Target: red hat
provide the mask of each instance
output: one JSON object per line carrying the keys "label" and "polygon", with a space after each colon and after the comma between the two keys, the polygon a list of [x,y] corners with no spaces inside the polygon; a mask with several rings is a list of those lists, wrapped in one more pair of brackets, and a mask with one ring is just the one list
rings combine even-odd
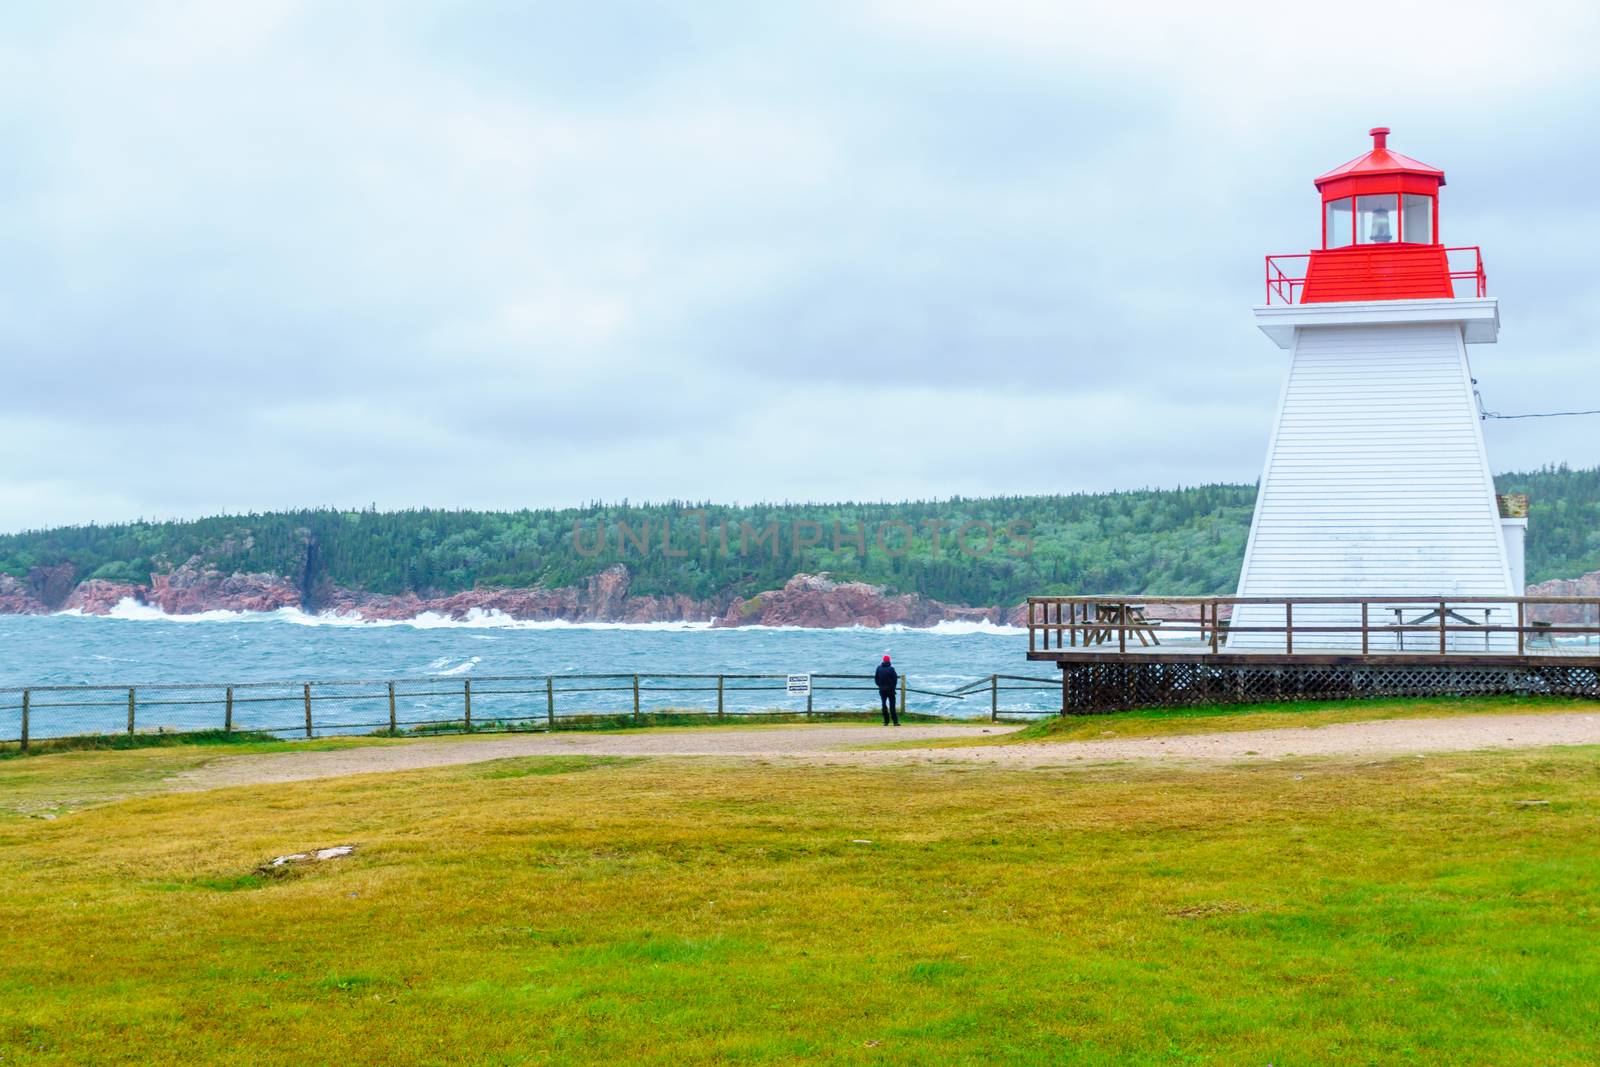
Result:
{"label": "red hat", "polygon": [[890,662],[890,656],[886,654],[882,657],[884,662]]}

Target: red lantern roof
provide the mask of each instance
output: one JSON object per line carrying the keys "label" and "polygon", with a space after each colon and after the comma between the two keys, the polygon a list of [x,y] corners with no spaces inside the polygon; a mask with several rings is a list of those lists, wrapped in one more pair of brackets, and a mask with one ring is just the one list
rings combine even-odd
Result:
{"label": "red lantern roof", "polygon": [[1446,183],[1444,171],[1387,149],[1387,139],[1390,129],[1377,126],[1369,131],[1375,143],[1372,150],[1316,178],[1314,185],[1329,199],[1377,187],[1373,182],[1360,180],[1391,176],[1411,176],[1413,181],[1400,180],[1400,185],[1390,186],[1388,182],[1383,183],[1385,187],[1403,187],[1420,190],[1426,188],[1435,191]]}

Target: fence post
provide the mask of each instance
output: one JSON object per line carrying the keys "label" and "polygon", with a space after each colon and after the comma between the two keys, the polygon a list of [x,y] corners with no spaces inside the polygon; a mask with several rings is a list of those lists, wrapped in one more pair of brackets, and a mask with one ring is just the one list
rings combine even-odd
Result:
{"label": "fence post", "polygon": [[136,702],[135,689],[131,686],[128,691],[127,718],[127,732],[130,737],[135,733],[135,708]]}
{"label": "fence post", "polygon": [[998,674],[991,674],[991,722],[998,722]]}
{"label": "fence post", "polygon": [[640,717],[640,697],[639,676],[635,673],[632,677],[633,707],[633,717],[636,723]]}
{"label": "fence post", "polygon": [[225,722],[224,726],[225,732],[231,733],[233,729],[234,695],[234,689],[231,685],[226,688],[225,701]]}
{"label": "fence post", "polygon": [[470,679],[463,679],[464,715],[465,728],[467,732],[471,732],[472,726],[471,689]]}
{"label": "fence post", "polygon": [[305,734],[308,739],[313,737],[312,700],[310,683],[304,683],[303,692],[305,719]]}
{"label": "fence post", "polygon": [[389,731],[391,736],[397,735],[396,692],[395,683],[391,680],[387,685],[388,706],[389,714]]}
{"label": "fence post", "polygon": [[720,718],[724,717],[724,677],[720,672],[717,678],[717,716]]}
{"label": "fence post", "polygon": [[29,746],[29,729],[31,690],[24,688],[22,695],[20,731],[20,747],[22,751],[27,751]]}
{"label": "fence post", "polygon": [[812,717],[813,711],[813,689],[808,685],[807,694],[806,709],[805,713],[808,718]]}
{"label": "fence post", "polygon": [[900,714],[904,715],[908,714],[907,700],[908,682],[908,676],[903,673],[900,677]]}
{"label": "fence post", "polygon": [[553,676],[547,676],[547,720],[548,728],[552,730],[555,728],[555,704],[554,699]]}

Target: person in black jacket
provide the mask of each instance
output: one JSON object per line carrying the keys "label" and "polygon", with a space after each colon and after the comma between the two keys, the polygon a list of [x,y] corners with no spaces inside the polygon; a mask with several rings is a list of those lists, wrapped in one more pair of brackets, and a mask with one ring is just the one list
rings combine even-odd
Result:
{"label": "person in black jacket", "polygon": [[896,688],[899,678],[898,673],[892,665],[890,656],[886,654],[877,669],[874,677],[880,694],[883,725],[900,725],[896,703]]}

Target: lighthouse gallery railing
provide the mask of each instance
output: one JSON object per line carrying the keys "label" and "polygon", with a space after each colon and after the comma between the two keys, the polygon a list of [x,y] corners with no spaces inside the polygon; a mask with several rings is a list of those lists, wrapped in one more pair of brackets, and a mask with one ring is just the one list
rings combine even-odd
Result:
{"label": "lighthouse gallery railing", "polygon": [[[1266,305],[1271,306],[1298,304],[1306,279],[1311,253],[1269,255],[1265,257]],[[1470,282],[1472,291],[1477,299],[1487,296],[1486,276],[1480,246],[1446,247],[1445,252],[1450,266],[1449,275],[1458,297],[1464,296],[1460,282]]]}

